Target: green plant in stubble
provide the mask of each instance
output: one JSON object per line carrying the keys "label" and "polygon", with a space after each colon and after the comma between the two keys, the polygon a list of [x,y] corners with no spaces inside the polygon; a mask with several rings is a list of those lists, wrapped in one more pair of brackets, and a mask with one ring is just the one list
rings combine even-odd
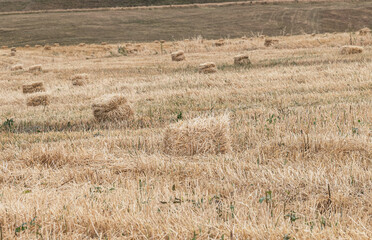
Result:
{"label": "green plant in stubble", "polygon": [[2,129],[6,131],[11,132],[14,126],[14,121],[11,117],[11,119],[6,118],[6,120],[2,123],[1,128]]}
{"label": "green plant in stubble", "polygon": [[128,52],[126,48],[122,46],[119,46],[118,49],[118,53],[124,56],[127,56],[128,54]]}

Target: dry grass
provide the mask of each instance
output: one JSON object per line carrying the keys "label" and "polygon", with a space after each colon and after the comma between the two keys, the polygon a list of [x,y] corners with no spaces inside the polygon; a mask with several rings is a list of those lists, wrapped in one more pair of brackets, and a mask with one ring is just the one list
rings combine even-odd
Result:
{"label": "dry grass", "polygon": [[84,74],[77,74],[73,76],[72,75],[71,81],[72,79],[72,84],[75,86],[83,86],[87,84],[89,78],[88,74],[82,73]]}
{"label": "dry grass", "polygon": [[[88,44],[84,46],[61,46],[48,51],[32,47],[28,48],[18,47],[16,56],[9,58],[9,49],[0,50],[0,230],[4,239],[232,239],[372,239],[372,98],[372,37],[354,34],[353,44],[365,48],[361,54],[342,55],[339,48],[350,43],[350,33],[274,37],[280,42],[268,49],[259,36],[246,39],[225,39],[226,45],[216,48],[214,40],[195,38],[185,41],[168,41],[163,44],[163,55],[158,42],[134,43],[131,48],[141,43],[141,48],[127,56],[110,54],[128,43],[106,44]],[[227,154],[204,153],[190,156],[164,153],[164,140],[168,127],[177,126],[170,138],[192,136],[180,132],[181,126],[188,126],[197,119],[194,128],[204,138],[189,138],[191,143],[207,142],[212,146],[216,146],[212,140],[217,132],[210,132],[209,121],[202,116],[220,116],[229,112],[229,128],[231,151]],[[92,101],[108,94],[126,96],[136,114],[128,123],[93,121]],[[26,107],[22,83],[44,82],[52,98],[48,107]],[[40,64],[48,70],[39,75],[26,71],[9,71],[14,64],[29,66]],[[204,62],[214,62],[219,71],[215,74],[198,74],[198,65]],[[75,88],[71,83],[71,77],[78,73],[89,74],[89,84]],[[234,66],[233,57],[242,53],[249,54],[251,65],[247,67]],[[169,55],[176,50],[184,50],[188,61],[174,62]],[[112,106],[99,99],[100,109],[106,109]],[[180,149],[177,141],[170,141],[173,150]],[[189,143],[183,139],[184,147]]]}

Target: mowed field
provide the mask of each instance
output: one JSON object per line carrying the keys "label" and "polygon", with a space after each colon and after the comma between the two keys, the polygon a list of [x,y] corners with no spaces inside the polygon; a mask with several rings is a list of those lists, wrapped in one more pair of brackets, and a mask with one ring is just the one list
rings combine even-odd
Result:
{"label": "mowed field", "polygon": [[[226,39],[224,46],[216,47],[214,42],[199,38],[176,42],[105,45],[57,46],[47,50],[40,48],[17,48],[16,56],[10,56],[10,49],[0,50],[0,109],[1,117],[0,144],[0,236],[4,239],[314,239],[372,239],[372,217],[372,37],[350,33],[278,37],[279,43],[265,48],[263,38],[241,39]],[[169,125],[201,117],[217,118],[223,115],[229,118],[229,125],[222,130],[230,133],[229,142],[233,149],[225,154],[170,155],[164,152],[165,131]],[[124,95],[134,112],[134,118],[124,122],[98,122],[93,118],[92,105],[100,96],[115,93]],[[34,107],[26,106],[26,98],[33,94],[22,94],[22,85],[42,81],[50,98],[50,105]],[[342,55],[340,47],[351,42],[365,47],[360,54]],[[217,66],[217,73],[203,74],[198,72],[199,63],[214,61]],[[233,56],[242,53],[249,54],[251,65],[237,66],[233,65]],[[181,49],[185,51],[186,61],[171,62],[170,52]],[[71,76],[87,73],[86,85],[72,86]],[[29,67],[39,63],[43,71],[29,72]],[[10,71],[17,64],[23,64],[23,69]],[[119,45],[125,47],[127,53],[118,50]]]}
{"label": "mowed field", "polygon": [[222,37],[236,38],[244,35],[253,36],[260,34],[269,35],[292,35],[308,33],[342,32],[355,31],[361,28],[372,26],[372,1],[342,2],[331,2],[308,3],[301,1],[297,3],[254,4],[218,6],[159,8],[116,10],[103,9],[99,10],[67,11],[23,14],[17,13],[0,13],[0,45],[17,46],[41,44],[52,44],[56,42],[61,44],[96,43],[103,41],[114,43],[122,41],[132,41],[177,40],[195,37],[200,35],[207,39],[214,39]]}

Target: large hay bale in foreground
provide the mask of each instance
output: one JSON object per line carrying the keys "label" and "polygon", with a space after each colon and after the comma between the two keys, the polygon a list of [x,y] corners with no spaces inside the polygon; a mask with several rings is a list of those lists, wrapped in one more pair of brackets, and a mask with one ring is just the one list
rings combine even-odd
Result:
{"label": "large hay bale in foreground", "polygon": [[44,92],[45,90],[44,85],[43,87],[43,82],[35,82],[37,83],[27,84],[26,84],[22,86],[22,90],[24,94],[39,92]]}
{"label": "large hay bale in foreground", "polygon": [[275,39],[265,39],[264,46],[268,47],[275,44],[279,42],[279,40]]}
{"label": "large hay bale in foreground", "polygon": [[199,67],[199,72],[202,73],[215,73],[217,71],[216,64],[212,62],[208,62],[206,63],[200,64]]}
{"label": "large hay bale in foreground", "polygon": [[92,106],[93,110],[93,114],[96,120],[101,121],[105,121],[118,122],[130,120],[133,117],[134,113],[130,106],[128,105],[125,97],[120,95],[106,95],[96,100]]}
{"label": "large hay bale in foreground", "polygon": [[248,55],[244,54],[241,54],[234,57],[234,64],[237,65],[250,65],[251,63],[251,62]]}
{"label": "large hay bale in foreground", "polygon": [[49,105],[50,101],[50,98],[48,94],[44,93],[37,93],[32,95],[27,98],[27,106],[44,106]]}
{"label": "large hay bale in foreground", "polygon": [[41,72],[42,70],[42,66],[40,65],[34,65],[29,67],[29,72],[37,72],[37,71]]}
{"label": "large hay bale in foreground", "polygon": [[171,54],[172,61],[181,61],[185,60],[185,58],[184,51],[180,50],[172,53]]}
{"label": "large hay bale in foreground", "polygon": [[164,152],[171,155],[188,156],[199,154],[223,154],[231,151],[231,143],[230,134],[229,117],[226,115],[216,117],[207,117],[205,118],[201,117],[186,121],[176,123],[169,126],[166,130],[164,136]]}
{"label": "large hay bale in foreground", "polygon": [[355,54],[362,53],[363,51],[363,47],[350,45],[346,45],[341,48],[341,54]]}
{"label": "large hay bale in foreground", "polygon": [[86,84],[88,80],[88,75],[84,73],[82,74],[77,74],[71,77],[72,83],[75,86],[82,86]]}
{"label": "large hay bale in foreground", "polygon": [[21,64],[15,64],[17,65],[13,65],[11,68],[11,71],[14,71],[23,70],[23,65]]}
{"label": "large hay bale in foreground", "polygon": [[369,35],[367,34],[371,34],[372,30],[367,27],[363,28],[359,30],[359,35],[364,36]]}

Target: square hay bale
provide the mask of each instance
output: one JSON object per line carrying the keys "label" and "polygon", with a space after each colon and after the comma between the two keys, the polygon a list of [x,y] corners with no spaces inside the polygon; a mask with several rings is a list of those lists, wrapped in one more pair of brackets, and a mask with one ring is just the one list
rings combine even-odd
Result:
{"label": "square hay bale", "polygon": [[367,34],[371,34],[372,30],[367,27],[363,28],[359,30],[359,35],[364,36],[369,35]]}
{"label": "square hay bale", "polygon": [[134,113],[130,106],[128,105],[125,97],[121,95],[109,94],[111,95],[106,95],[100,98],[95,101],[92,106],[93,112],[95,119],[101,122],[107,121],[114,122],[118,122],[125,121],[129,120],[133,118]]}
{"label": "square hay bale", "polygon": [[89,78],[87,74],[83,73],[84,74],[77,74],[71,77],[72,84],[75,86],[82,86],[86,84],[88,80],[88,78]]}
{"label": "square hay bale", "polygon": [[199,73],[205,73],[205,74],[209,73],[213,73],[217,72],[216,64],[213,62],[208,62],[206,63],[200,64],[199,67]]}
{"label": "square hay bale", "polygon": [[54,43],[54,44],[55,47],[59,47],[61,45],[58,43]]}
{"label": "square hay bale", "polygon": [[244,54],[241,54],[234,57],[234,64],[237,65],[250,65],[251,63],[251,62],[248,55]]}
{"label": "square hay bale", "polygon": [[276,44],[280,41],[279,40],[275,39],[265,39],[264,46],[268,47],[272,45]]}
{"label": "square hay bale", "polygon": [[35,45],[35,48],[39,48],[43,46],[40,45]]}
{"label": "square hay bale", "polygon": [[23,70],[23,65],[21,64],[15,64],[17,65],[13,65],[11,68],[11,71],[14,71]]}
{"label": "square hay bale", "polygon": [[37,82],[30,84],[26,84],[22,86],[22,90],[24,94],[39,92],[44,92],[45,90],[44,85],[43,87],[43,82]]}
{"label": "square hay bale", "polygon": [[44,50],[51,50],[51,46],[47,45],[45,45],[44,48]]}
{"label": "square hay bale", "polygon": [[165,40],[160,40],[160,43],[163,44],[165,43]]}
{"label": "square hay bale", "polygon": [[224,39],[219,39],[216,43],[215,41],[215,46],[223,46],[225,43]]}
{"label": "square hay bale", "polygon": [[87,44],[84,43],[81,43],[77,46],[82,47],[83,47]]}
{"label": "square hay bale", "polygon": [[27,106],[46,106],[50,104],[50,98],[49,94],[43,93],[37,93],[32,95],[27,98]]}
{"label": "square hay bale", "polygon": [[9,47],[7,46],[2,46],[1,49],[7,49]]}
{"label": "square hay bale", "polygon": [[171,54],[172,61],[181,61],[185,60],[185,58],[184,51],[180,50],[172,53]]}
{"label": "square hay bale", "polygon": [[26,44],[28,45],[25,45],[25,48],[30,48],[30,45]]}
{"label": "square hay bale", "polygon": [[40,65],[34,65],[29,67],[29,72],[37,72],[37,71],[41,72],[42,70],[42,66]]}
{"label": "square hay bale", "polygon": [[107,45],[107,43],[105,42],[101,42],[101,45]]}
{"label": "square hay bale", "polygon": [[16,52],[18,50],[14,47],[12,47],[11,50],[11,52]]}
{"label": "square hay bale", "polygon": [[186,156],[190,156],[198,154],[224,154],[231,151],[231,143],[230,132],[229,115],[223,115],[218,117],[200,117],[187,121],[178,122],[167,127],[165,131],[163,143],[164,145],[164,152],[169,155]]}
{"label": "square hay bale", "polygon": [[363,47],[350,45],[346,45],[341,48],[341,54],[347,55],[350,54],[355,54],[362,53],[363,51]]}

